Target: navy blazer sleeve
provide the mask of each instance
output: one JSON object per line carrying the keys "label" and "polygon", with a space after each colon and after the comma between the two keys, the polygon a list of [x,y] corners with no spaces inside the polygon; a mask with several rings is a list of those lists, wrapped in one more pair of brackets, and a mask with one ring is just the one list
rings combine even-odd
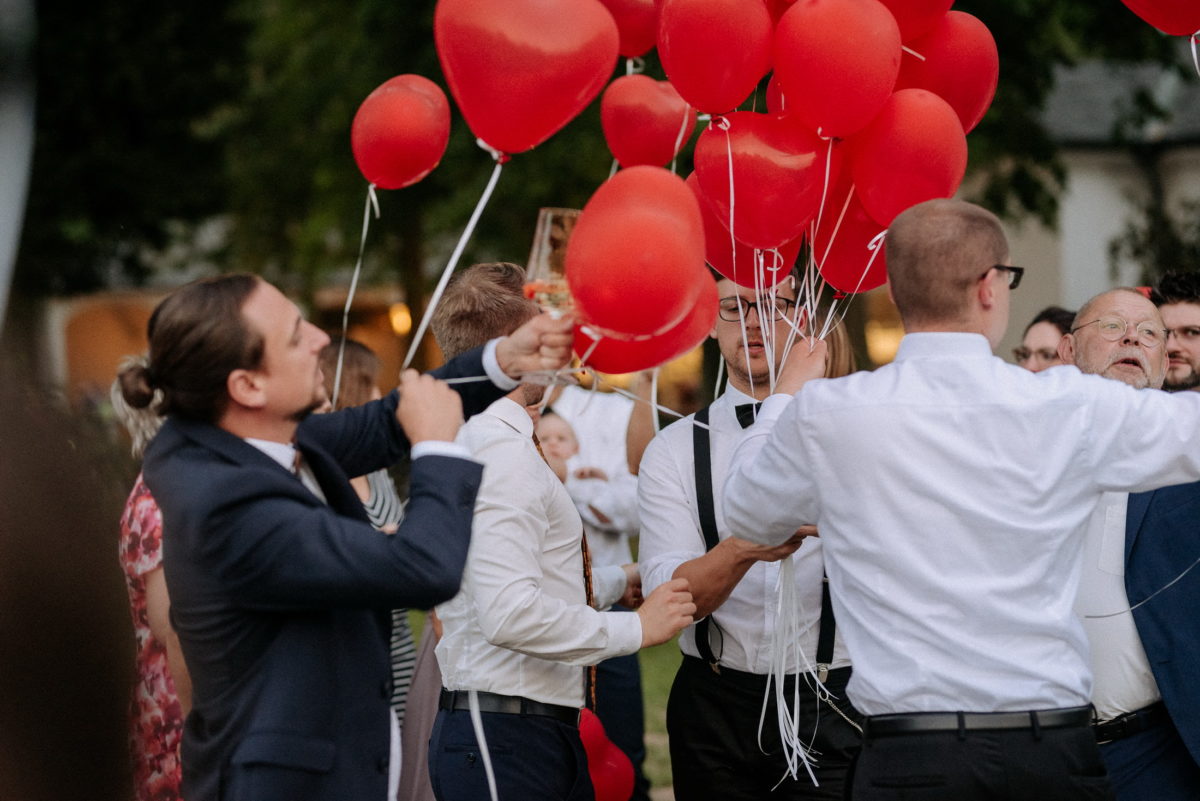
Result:
{"label": "navy blazer sleeve", "polygon": [[[301,424],[297,439],[313,442],[333,456],[348,476],[360,476],[395,464],[408,454],[409,443],[395,416],[399,398],[398,391],[393,391],[381,400],[329,414],[311,415]],[[462,397],[464,418],[480,412],[508,392],[485,380],[450,384]],[[430,373],[438,379],[485,376],[482,360],[483,347],[478,347],[462,354]]]}

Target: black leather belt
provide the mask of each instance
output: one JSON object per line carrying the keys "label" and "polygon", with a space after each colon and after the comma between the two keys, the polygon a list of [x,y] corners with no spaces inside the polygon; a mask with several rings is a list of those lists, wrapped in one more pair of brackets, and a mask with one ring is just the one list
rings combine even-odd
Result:
{"label": "black leather belt", "polygon": [[1126,738],[1165,722],[1169,717],[1164,704],[1160,701],[1145,708],[1121,715],[1110,720],[1092,724],[1098,745]]}
{"label": "black leather belt", "polygon": [[[481,691],[477,691],[477,695],[480,712],[507,714],[544,716],[578,727],[580,712],[578,708],[543,703],[518,696],[510,696]],[[446,710],[470,710],[469,691],[451,691],[443,688],[440,695],[439,708]]]}
{"label": "black leather belt", "polygon": [[1073,708],[989,713],[967,712],[931,712],[890,714],[867,717],[863,724],[864,738],[872,738],[921,733],[1010,730],[1030,730],[1087,726],[1091,723],[1092,709],[1089,705]]}

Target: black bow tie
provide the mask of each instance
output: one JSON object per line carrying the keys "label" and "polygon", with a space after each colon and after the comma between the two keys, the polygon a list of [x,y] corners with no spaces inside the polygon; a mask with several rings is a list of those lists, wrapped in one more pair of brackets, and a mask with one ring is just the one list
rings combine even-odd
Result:
{"label": "black bow tie", "polygon": [[755,422],[757,414],[763,404],[761,402],[741,404],[735,406],[735,412],[738,420],[743,428],[747,428]]}

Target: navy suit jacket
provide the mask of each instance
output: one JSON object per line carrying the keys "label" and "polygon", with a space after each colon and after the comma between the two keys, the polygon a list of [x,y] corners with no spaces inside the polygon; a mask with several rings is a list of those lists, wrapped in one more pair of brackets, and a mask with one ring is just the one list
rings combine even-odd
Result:
{"label": "navy suit jacket", "polygon": [[1193,758],[1200,765],[1200,568],[1188,572],[1182,579],[1163,590],[1200,557],[1200,482],[1130,495],[1127,508],[1125,585],[1131,605],[1136,605],[1157,592],[1147,603],[1133,610],[1135,624],[1166,706]]}
{"label": "navy suit jacket", "polygon": [[[410,447],[395,417],[397,394],[334,414],[311,416],[298,427],[296,442],[326,496],[327,504],[311,493],[293,473],[241,439],[211,424],[171,418],[146,451],[144,477],[163,513],[164,569],[171,597],[171,613],[193,681],[193,709],[185,724],[182,752],[184,797],[192,801],[316,801],[338,799],[385,801],[390,733],[389,612],[394,607],[428,608],[457,594],[467,554],[474,504],[483,469],[474,461],[431,455],[412,463],[410,500],[399,533],[389,536],[372,529],[347,476],[362,475],[404,459]],[[464,384],[464,412],[480,411],[504,392],[486,382]],[[442,376],[484,374],[478,349],[436,371]]]}

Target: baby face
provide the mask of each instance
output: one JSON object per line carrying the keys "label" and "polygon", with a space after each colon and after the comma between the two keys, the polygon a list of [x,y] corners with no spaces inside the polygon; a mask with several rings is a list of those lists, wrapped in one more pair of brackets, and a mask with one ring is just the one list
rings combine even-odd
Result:
{"label": "baby face", "polygon": [[546,455],[566,460],[577,453],[579,449],[578,442],[570,425],[563,418],[551,413],[543,415],[540,421],[536,425],[535,432]]}

